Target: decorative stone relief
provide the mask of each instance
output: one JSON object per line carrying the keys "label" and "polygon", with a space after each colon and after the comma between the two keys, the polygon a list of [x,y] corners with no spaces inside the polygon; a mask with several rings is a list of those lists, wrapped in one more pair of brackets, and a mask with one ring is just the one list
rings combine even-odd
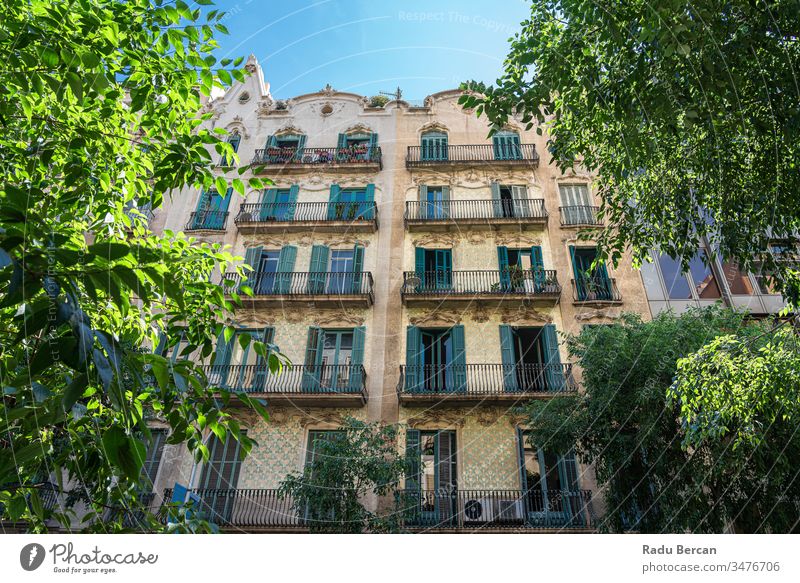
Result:
{"label": "decorative stone relief", "polygon": [[361,315],[339,311],[319,311],[313,321],[315,326],[330,327],[352,327],[362,326],[366,319]]}
{"label": "decorative stone relief", "polygon": [[596,319],[607,319],[616,320],[620,319],[622,315],[621,310],[617,309],[612,309],[599,309],[583,311],[575,315],[575,319],[579,321],[586,321]]}
{"label": "decorative stone relief", "polygon": [[437,121],[433,121],[425,124],[418,130],[420,135],[426,132],[433,131],[448,133],[449,131],[448,127],[442,123]]}
{"label": "decorative stone relief", "polygon": [[362,123],[357,124],[352,126],[346,129],[343,133],[348,135],[364,133],[370,134],[374,132],[370,127]]}
{"label": "decorative stone relief", "polygon": [[537,245],[541,245],[541,238],[520,233],[510,233],[498,232],[495,236],[495,241],[497,246],[516,247],[528,247]]}
{"label": "decorative stone relief", "polygon": [[344,416],[340,413],[328,410],[316,409],[312,409],[301,415],[299,420],[300,426],[304,428],[310,425],[330,425],[337,428],[344,426]]}
{"label": "decorative stone relief", "polygon": [[425,314],[409,317],[409,321],[412,325],[419,326],[438,326],[447,327],[461,323],[461,313],[453,310],[435,310]]}
{"label": "decorative stone relief", "polygon": [[490,317],[489,313],[484,306],[478,305],[471,311],[471,316],[472,320],[476,323],[484,323],[489,321]]}
{"label": "decorative stone relief", "polygon": [[283,126],[276,131],[274,135],[302,135],[304,134],[303,130],[289,123]]}
{"label": "decorative stone relief", "polygon": [[480,245],[486,242],[487,239],[485,233],[480,231],[474,231],[470,230],[465,233],[465,238],[468,243],[472,245]]}
{"label": "decorative stone relief", "polygon": [[458,241],[458,235],[447,233],[433,233],[414,238],[412,242],[413,246],[418,247],[451,247],[456,245]]}
{"label": "decorative stone relief", "polygon": [[509,324],[517,324],[521,325],[535,322],[552,323],[553,320],[551,316],[538,311],[532,307],[523,305],[516,309],[505,308],[500,311],[502,321]]}
{"label": "decorative stone relief", "polygon": [[257,107],[256,113],[259,118],[267,117],[271,113],[272,109],[274,103],[271,97],[265,97],[258,102]]}
{"label": "decorative stone relief", "polygon": [[315,240],[329,247],[348,245],[358,245],[364,247],[368,247],[371,241],[368,239],[362,239],[355,236],[345,234],[343,235],[332,233],[334,234],[324,235],[319,237]]}
{"label": "decorative stone relief", "polygon": [[408,427],[424,429],[424,428],[439,429],[449,427],[456,427],[460,428],[464,426],[468,412],[462,409],[428,409],[415,416],[409,418],[407,422]]}
{"label": "decorative stone relief", "polygon": [[247,126],[243,123],[243,119],[240,115],[235,115],[232,122],[227,125],[225,129],[230,133],[234,131],[238,132],[243,138],[248,139],[250,138],[250,134],[247,130]]}
{"label": "decorative stone relief", "polygon": [[281,247],[290,243],[286,238],[282,238],[266,235],[248,235],[242,238],[245,246],[246,247],[262,246],[277,247]]}

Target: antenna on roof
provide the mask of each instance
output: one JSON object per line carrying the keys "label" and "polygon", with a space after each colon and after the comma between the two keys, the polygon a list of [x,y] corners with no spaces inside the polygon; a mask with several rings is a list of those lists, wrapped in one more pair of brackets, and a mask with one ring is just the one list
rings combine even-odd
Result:
{"label": "antenna on roof", "polygon": [[384,96],[391,97],[395,100],[397,101],[401,100],[402,95],[402,91],[400,87],[398,85],[395,92],[387,92],[379,91],[379,94]]}

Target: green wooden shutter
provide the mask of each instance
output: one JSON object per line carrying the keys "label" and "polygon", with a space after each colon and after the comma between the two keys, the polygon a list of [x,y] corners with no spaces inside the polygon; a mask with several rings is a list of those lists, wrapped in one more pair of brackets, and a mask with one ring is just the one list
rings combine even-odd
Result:
{"label": "green wooden shutter", "polygon": [[285,216],[286,220],[290,221],[294,220],[297,203],[299,192],[299,185],[295,184],[290,186],[289,193],[289,199],[287,207]]}
{"label": "green wooden shutter", "polygon": [[292,292],[292,281],[297,252],[297,246],[286,245],[281,249],[278,260],[277,271],[275,278],[275,293],[282,294],[287,294]]}
{"label": "green wooden shutter", "polygon": [[272,135],[269,135],[266,140],[265,144],[265,148],[276,148],[278,145],[276,136]]}
{"label": "green wooden shutter", "polygon": [[409,462],[409,472],[405,478],[405,486],[406,490],[412,490],[419,491],[421,484],[421,455],[420,444],[421,438],[420,431],[415,429],[408,429],[406,433],[406,455]]}
{"label": "green wooden shutter", "polygon": [[375,186],[372,182],[366,185],[365,194],[365,203],[360,211],[358,216],[370,220],[374,219]]}
{"label": "green wooden shutter", "polygon": [[339,148],[345,148],[347,147],[348,137],[347,139],[347,134],[343,133],[339,133],[338,135],[337,146]]}
{"label": "green wooden shutter", "polygon": [[451,388],[458,392],[465,392],[467,389],[467,377],[464,330],[463,325],[456,325],[451,328],[450,332],[453,351],[453,360],[451,365],[453,382]]}
{"label": "green wooden shutter", "polygon": [[353,328],[353,340],[351,356],[350,387],[353,392],[359,392],[362,388],[364,379],[362,366],[364,362],[365,326]]}
{"label": "green wooden shutter", "polygon": [[224,329],[218,336],[211,374],[209,375],[211,383],[219,386],[225,388],[227,385],[232,344],[234,338],[232,337],[230,341],[226,342],[224,338]]}
{"label": "green wooden shutter", "polygon": [[499,270],[501,289],[505,291],[509,290],[511,286],[511,281],[509,267],[508,252],[508,248],[504,246],[498,246],[497,249]]}
{"label": "green wooden shutter", "polygon": [[450,204],[450,186],[441,186],[442,198],[442,212],[443,218],[447,219],[451,217]]}
{"label": "green wooden shutter", "polygon": [[206,190],[202,190],[197,203],[196,210],[198,213],[208,209],[210,204],[210,195]]}
{"label": "green wooden shutter", "polygon": [[500,184],[497,182],[491,182],[491,190],[493,211],[496,218],[500,218],[503,216],[501,200],[500,188]]}
{"label": "green wooden shutter", "polygon": [[337,184],[332,184],[330,188],[330,193],[328,209],[328,220],[342,220],[344,215],[344,205],[339,203],[341,187]]}
{"label": "green wooden shutter", "polygon": [[419,185],[419,207],[418,214],[415,218],[419,219],[432,218],[436,215],[432,214],[435,212],[434,208],[428,201],[428,189],[427,185]]}
{"label": "green wooden shutter", "polygon": [[436,503],[438,514],[438,523],[445,524],[452,519],[456,510],[455,506],[456,496],[456,457],[455,434],[451,431],[438,431],[436,437],[436,485]]}
{"label": "green wooden shutter", "polygon": [[564,376],[560,359],[558,337],[554,324],[548,324],[544,326],[542,336],[544,344],[544,352],[546,360],[546,364],[545,377],[548,390],[553,391],[561,391],[565,389]]}
{"label": "green wooden shutter", "polygon": [[576,247],[571,245],[568,247],[572,264],[574,280],[575,282],[576,296],[578,300],[584,300],[586,296],[586,287],[584,283],[585,277],[581,272],[580,267],[577,262],[575,253]]}
{"label": "green wooden shutter", "polygon": [[421,391],[423,374],[422,371],[421,332],[419,328],[415,326],[407,326],[406,361],[405,390],[412,393]]}
{"label": "green wooden shutter", "polygon": [[[268,358],[270,351],[268,347],[266,354],[267,354],[267,359],[259,355],[256,360],[255,369],[252,377],[253,381],[249,389],[253,392],[266,392],[266,387],[269,375],[269,367]],[[274,334],[274,328],[270,327],[265,327],[262,332],[259,340],[268,345],[273,342]]]}
{"label": "green wooden shutter", "polygon": [[261,259],[263,252],[263,247],[259,246],[246,249],[244,263],[252,267],[252,271],[248,272],[242,284],[253,289],[254,293],[258,293],[257,287],[260,276],[259,272]]}
{"label": "green wooden shutter", "polygon": [[541,293],[545,291],[547,279],[544,269],[543,256],[541,246],[532,246],[531,249],[532,269],[533,273],[534,288],[537,293]]}
{"label": "green wooden shutter", "polygon": [[362,278],[364,254],[364,247],[359,245],[354,245],[353,258],[352,291],[353,294],[362,294]]}
{"label": "green wooden shutter", "polygon": [[329,251],[328,247],[323,245],[312,245],[311,257],[308,281],[308,294],[319,294],[324,292],[328,265]]}
{"label": "green wooden shutter", "polygon": [[520,484],[520,488],[524,499],[527,499],[527,493],[529,486],[527,482],[527,471],[525,463],[525,435],[524,430],[520,427],[516,427],[516,435],[518,459]]}
{"label": "green wooden shutter", "polygon": [[154,354],[162,356],[165,356],[165,352],[167,347],[167,335],[162,331],[159,335],[159,339],[154,351]]}
{"label": "green wooden shutter", "polygon": [[378,135],[375,131],[370,136],[369,147],[367,157],[368,160],[375,160],[377,157]]}
{"label": "green wooden shutter", "polygon": [[421,282],[421,287],[424,288],[425,286],[425,249],[417,247],[415,250],[415,271],[417,276]]}
{"label": "green wooden shutter", "polygon": [[319,392],[321,374],[323,333],[319,327],[309,327],[304,365],[302,385],[302,389],[307,392]]}
{"label": "green wooden shutter", "polygon": [[297,147],[295,155],[295,160],[301,161],[303,157],[306,140],[306,135],[300,135],[297,142]]}
{"label": "green wooden shutter", "polygon": [[508,325],[499,325],[500,336],[501,354],[505,391],[514,391],[518,390],[516,367],[517,363],[514,348],[514,339],[513,328]]}
{"label": "green wooden shutter", "polygon": [[276,208],[277,189],[271,188],[263,191],[260,210],[258,217],[260,221],[265,221],[275,217],[277,209]]}

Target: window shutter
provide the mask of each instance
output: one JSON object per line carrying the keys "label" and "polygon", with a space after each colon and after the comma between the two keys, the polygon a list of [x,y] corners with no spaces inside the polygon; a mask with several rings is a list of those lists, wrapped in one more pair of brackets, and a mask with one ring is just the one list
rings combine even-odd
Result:
{"label": "window shutter", "polygon": [[233,336],[230,341],[226,342],[224,338],[224,327],[218,336],[211,374],[209,376],[212,383],[226,388],[228,373],[228,367],[230,360],[232,344],[235,338]]}
{"label": "window shutter", "polygon": [[546,275],[544,269],[543,256],[541,246],[532,246],[531,250],[532,268],[533,272],[534,288],[537,293],[540,293],[544,291],[547,283]]}
{"label": "window shutter", "polygon": [[434,210],[428,200],[428,189],[427,185],[420,185],[418,194],[419,198],[418,216],[412,218],[422,219],[433,217]]}
{"label": "window shutter", "polygon": [[273,148],[277,147],[277,138],[273,135],[269,135],[265,143],[265,148]]}
{"label": "window shutter", "polygon": [[358,216],[368,220],[374,219],[374,211],[375,189],[375,185],[372,183],[366,185],[365,196],[365,202],[368,203],[363,205],[358,214]]}
{"label": "window shutter", "polygon": [[523,494],[523,499],[527,501],[527,494],[529,486],[527,483],[527,474],[525,462],[525,435],[524,431],[521,427],[517,427],[516,430],[517,446],[519,470],[520,485],[521,491]]}
{"label": "window shutter", "polygon": [[328,263],[329,251],[328,247],[323,245],[312,245],[311,257],[308,281],[308,293],[313,294],[318,294],[323,292],[325,287],[326,275]]}
{"label": "window shutter", "polygon": [[445,218],[451,218],[450,207],[450,186],[444,186],[441,188],[442,194],[442,211]]}
{"label": "window shutter", "polygon": [[575,247],[571,245],[568,247],[573,269],[573,275],[575,283],[576,296],[578,300],[584,300],[586,296],[586,288],[584,280],[584,276],[581,272],[576,260]]}
{"label": "window shutter", "polygon": [[424,282],[425,266],[425,248],[416,247],[415,250],[415,270],[418,277]]}
{"label": "window shutter", "polygon": [[493,205],[494,215],[497,219],[503,216],[502,209],[500,189],[500,184],[494,180],[491,184],[491,192]]}
{"label": "window shutter", "polygon": [[437,440],[436,446],[437,450],[437,471],[438,477],[435,495],[438,503],[439,521],[444,523],[450,520],[454,513],[454,507],[456,486],[455,449],[455,434],[451,431],[439,431],[436,436]]}
{"label": "window shutter", "polygon": [[544,344],[544,352],[546,360],[545,376],[547,383],[547,388],[551,391],[563,391],[565,387],[564,384],[564,377],[560,359],[558,338],[554,324],[548,324],[544,326],[542,336]]}
{"label": "window shutter", "polygon": [[262,194],[260,211],[259,214],[259,219],[262,221],[275,217],[278,213],[278,209],[276,209],[277,189],[271,188],[273,189],[265,189]]}
{"label": "window shutter", "polygon": [[467,379],[464,330],[463,325],[456,325],[451,328],[450,332],[453,351],[453,360],[451,365],[453,377],[453,383],[452,388],[458,392],[465,392],[467,389]]}
{"label": "window shutter", "polygon": [[286,220],[290,221],[294,220],[298,196],[299,194],[299,185],[295,184],[290,186],[289,193],[289,198],[285,214]]}
{"label": "window shutter", "polygon": [[276,293],[283,294],[291,293],[292,289],[292,280],[298,247],[287,245],[281,249],[278,260],[277,273],[275,277]]}
{"label": "window shutter", "polygon": [[226,192],[224,197],[217,197],[217,206],[214,210],[221,212],[227,212],[231,200],[233,195],[233,189],[229,187]]}
{"label": "window shutter", "polygon": [[517,362],[515,357],[513,328],[508,325],[499,325],[502,366],[503,368],[504,386],[506,391],[515,391],[518,389],[516,369]]}
{"label": "window shutter", "polygon": [[165,356],[165,352],[167,347],[167,335],[162,331],[159,335],[159,339],[154,351],[154,354],[158,355]]}
{"label": "window shutter", "polygon": [[295,160],[301,161],[303,157],[306,140],[306,135],[300,135],[297,142],[297,147],[295,155]]}
{"label": "window shutter", "polygon": [[512,196],[514,207],[516,217],[528,217],[533,216],[530,208],[528,196],[527,187],[523,185],[512,186]]}
{"label": "window shutter", "polygon": [[302,387],[304,391],[313,392],[318,392],[320,387],[322,350],[322,339],[323,335],[321,329],[317,327],[309,327],[304,365]]}
{"label": "window shutter", "polygon": [[339,205],[340,192],[341,188],[338,184],[332,184],[330,188],[330,192],[328,212],[328,220],[340,220],[343,214],[343,206]]}
{"label": "window shutter", "polygon": [[[251,387],[252,392],[265,392],[269,374],[269,358],[270,350],[267,345],[267,359],[259,355],[256,360],[255,370],[253,376],[253,381]],[[265,327],[262,332],[259,340],[268,345],[272,343],[274,338],[274,328],[270,327]]]}
{"label": "window shutter", "polygon": [[405,490],[420,490],[421,478],[420,474],[421,470],[420,431],[415,429],[408,429],[406,433],[406,455],[409,462],[409,472],[405,479]]}
{"label": "window shutter", "polygon": [[364,247],[359,245],[355,245],[353,253],[353,266],[352,283],[353,281],[352,290],[353,295],[362,293],[362,286],[364,251]]}
{"label": "window shutter", "polygon": [[414,393],[422,390],[421,379],[423,378],[422,369],[421,333],[419,328],[415,326],[407,326],[406,359],[405,389],[409,392]]}
{"label": "window shutter", "polygon": [[501,288],[504,290],[509,290],[511,285],[511,280],[509,271],[508,252],[508,248],[504,246],[498,246],[497,249]]}
{"label": "window shutter", "polygon": [[339,133],[338,136],[337,148],[346,148],[347,146],[347,140],[348,142],[347,135],[344,133]]}
{"label": "window shutter", "polygon": [[260,275],[259,271],[260,267],[260,262],[263,252],[263,247],[259,246],[246,249],[244,263],[250,266],[253,270],[247,273],[246,278],[243,282],[243,285],[253,288],[254,293],[257,293],[257,283],[260,279]]}
{"label": "window shutter", "polygon": [[209,193],[203,190],[200,195],[198,199],[198,204],[197,202],[196,210],[198,213],[208,209],[210,204],[210,197]]}
{"label": "window shutter", "polygon": [[351,370],[349,371],[350,385],[354,393],[360,391],[363,385],[363,371],[362,366],[364,362],[365,326],[353,328],[353,342],[351,356]]}

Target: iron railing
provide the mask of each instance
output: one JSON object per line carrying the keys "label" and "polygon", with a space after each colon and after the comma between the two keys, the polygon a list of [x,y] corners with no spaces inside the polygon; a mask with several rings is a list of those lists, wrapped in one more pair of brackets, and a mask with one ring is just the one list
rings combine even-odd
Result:
{"label": "iron railing", "polygon": [[595,206],[575,205],[577,206],[565,206],[559,207],[562,226],[579,226],[586,225],[593,226],[602,225],[602,221],[599,220],[598,215],[599,207]]}
{"label": "iron railing", "polygon": [[538,165],[539,161],[539,155],[536,150],[535,144],[510,144],[456,145],[443,144],[430,146],[409,146],[407,152],[406,167],[461,163],[504,163]]}
{"label": "iron railing", "polygon": [[573,300],[577,302],[618,302],[622,300],[621,295],[617,287],[616,280],[604,275],[596,274],[589,276],[581,276],[576,280],[571,280],[573,291]]}
{"label": "iron railing", "polygon": [[156,493],[150,492],[139,494],[138,499],[141,508],[128,508],[121,506],[116,506],[108,509],[105,514],[105,521],[110,522],[115,521],[121,514],[123,527],[132,529],[139,528],[144,529],[149,527],[146,518],[147,512],[155,510],[152,506]]}
{"label": "iron railing", "polygon": [[505,270],[433,271],[418,272],[414,271],[405,271],[401,292],[402,296],[425,296],[430,295],[443,296],[466,295],[480,295],[501,296],[509,294],[522,294],[531,298],[540,297],[557,298],[561,292],[561,286],[558,281],[556,271],[539,269],[525,270],[512,268]]}
{"label": "iron railing", "polygon": [[371,272],[280,272],[258,273],[251,272],[248,277],[243,278],[238,273],[230,272],[223,276],[221,283],[227,290],[238,289],[242,284],[251,288],[255,296],[336,296],[357,295],[368,296],[372,301],[373,295],[373,280]]}
{"label": "iron railing", "polygon": [[[304,521],[295,510],[291,498],[281,496],[277,489],[192,489],[192,493],[199,497],[200,502],[191,508],[196,517],[205,519],[222,527],[291,528],[304,526]],[[160,513],[164,520],[169,520],[171,509],[165,504]],[[164,501],[172,500],[173,489],[165,489]]]}
{"label": "iron railing", "polygon": [[197,211],[191,213],[185,228],[187,231],[196,230],[225,230],[229,212],[225,211]]}
{"label": "iron railing", "polygon": [[516,199],[512,200],[453,200],[436,202],[416,201],[406,202],[406,209],[404,217],[406,221],[485,220],[490,223],[493,219],[504,220],[515,219],[519,220],[534,219],[546,219],[548,216],[543,199]]}
{"label": "iron railing", "polygon": [[428,395],[455,396],[472,396],[481,397],[573,393],[577,391],[577,383],[574,378],[571,363],[545,364],[532,364],[511,365],[497,364],[477,364],[407,365],[400,367],[400,378],[397,389],[400,396],[424,396]]}
{"label": "iron railing", "polygon": [[233,391],[251,393],[302,395],[364,394],[366,390],[366,372],[364,366],[359,364],[341,364],[295,365],[285,368],[277,375],[270,374],[267,364],[255,364],[251,365],[206,365],[202,367],[211,385]]}
{"label": "iron railing", "polygon": [[598,523],[592,504],[592,493],[588,490],[544,490],[532,488],[528,490],[460,490],[443,488],[439,490],[401,490],[396,495],[397,508],[403,525],[407,528],[453,529],[524,528],[573,529],[593,529]]}
{"label": "iron railing", "polygon": [[323,165],[346,164],[382,164],[382,154],[380,146],[353,146],[341,148],[337,147],[331,148],[304,148],[300,149],[293,147],[280,148],[274,147],[256,150],[252,165],[257,166],[282,165]]}
{"label": "iron railing", "polygon": [[242,204],[238,214],[234,220],[236,224],[256,222],[260,223],[281,222],[326,221],[371,221],[377,219],[377,206],[375,202],[342,202],[330,203],[326,202],[290,203],[250,203]]}

